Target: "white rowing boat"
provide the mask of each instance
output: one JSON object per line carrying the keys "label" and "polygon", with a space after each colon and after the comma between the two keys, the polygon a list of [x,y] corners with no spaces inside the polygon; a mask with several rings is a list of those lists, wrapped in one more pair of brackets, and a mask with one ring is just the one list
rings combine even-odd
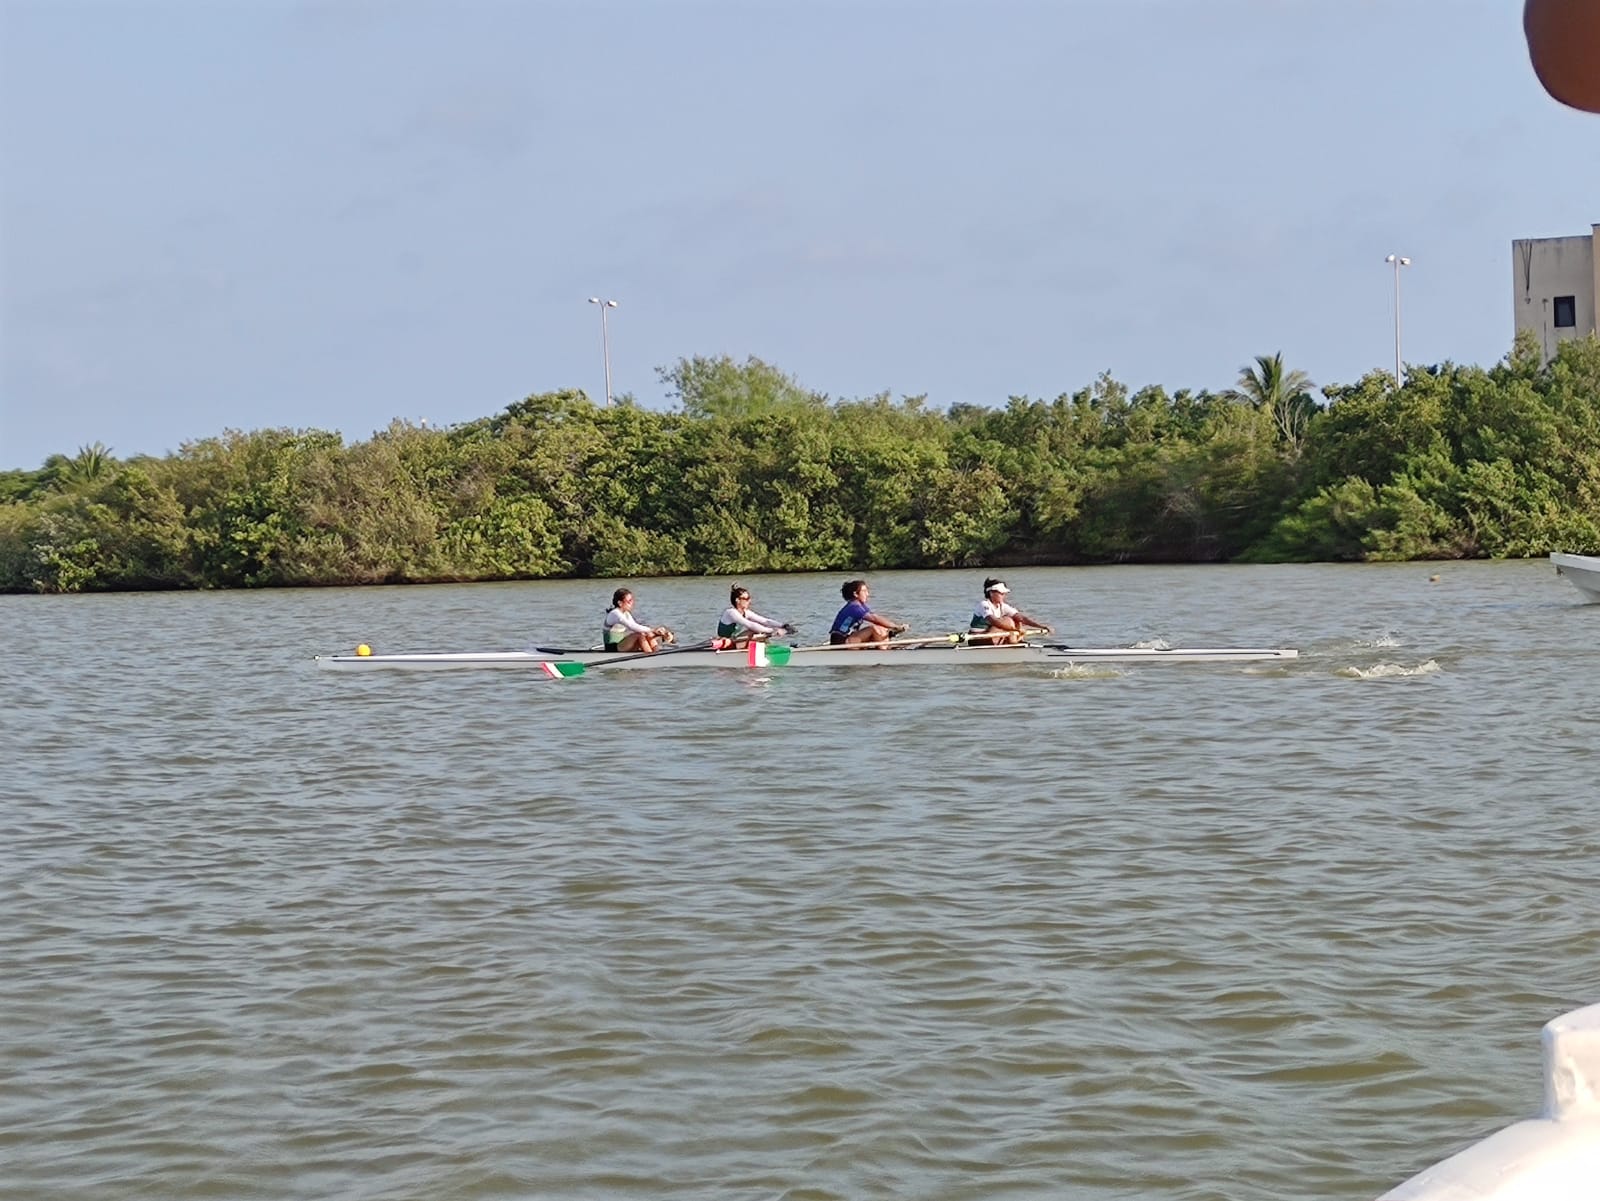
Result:
{"label": "white rowing boat", "polygon": [[1018,665],[1058,667],[1089,663],[1240,663],[1291,660],[1299,655],[1295,649],[1231,648],[1079,648],[1056,644],[1028,643],[1004,646],[958,643],[947,638],[885,648],[814,647],[756,644],[739,649],[667,648],[652,654],[627,655],[589,650],[536,649],[524,651],[380,654],[318,656],[318,667],[348,671],[386,670],[533,669],[552,675],[573,675],[599,668],[622,670],[703,667],[739,668],[781,666],[854,667],[904,665]]}
{"label": "white rowing boat", "polygon": [[1600,557],[1563,553],[1551,553],[1550,559],[1558,574],[1565,577],[1577,588],[1587,601],[1593,603],[1600,602]]}

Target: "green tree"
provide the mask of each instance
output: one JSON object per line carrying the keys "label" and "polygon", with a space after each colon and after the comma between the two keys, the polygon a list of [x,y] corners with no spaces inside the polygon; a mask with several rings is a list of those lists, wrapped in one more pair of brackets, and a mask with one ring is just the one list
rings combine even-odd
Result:
{"label": "green tree", "polygon": [[69,486],[94,483],[103,479],[115,468],[116,462],[108,447],[98,441],[90,445],[80,447],[78,452],[66,465],[60,477],[62,483]]}
{"label": "green tree", "polygon": [[1285,369],[1282,352],[1267,356],[1257,356],[1254,366],[1243,366],[1236,386],[1226,396],[1269,414],[1279,440],[1292,456],[1299,456],[1307,424],[1318,409],[1310,393],[1315,386],[1303,371]]}
{"label": "green tree", "polygon": [[818,411],[825,406],[825,399],[807,390],[791,377],[753,355],[738,365],[729,355],[713,357],[697,356],[680,360],[671,367],[658,369],[658,375],[667,388],[668,395],[680,403],[685,414],[693,418],[717,418],[740,419],[761,416],[787,409]]}

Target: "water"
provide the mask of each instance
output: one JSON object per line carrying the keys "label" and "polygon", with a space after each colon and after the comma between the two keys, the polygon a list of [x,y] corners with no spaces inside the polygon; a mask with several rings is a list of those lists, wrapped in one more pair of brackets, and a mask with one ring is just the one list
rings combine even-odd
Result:
{"label": "water", "polygon": [[[0,764],[0,1196],[23,1198],[1200,1198],[1367,1197],[1540,1105],[1539,1025],[1600,995],[1594,756],[1600,613],[1542,563],[1338,567],[1037,569],[1009,574],[1017,604],[1080,644],[1290,645],[1303,655],[1289,666],[1147,666],[1074,672],[988,668],[600,673],[562,682],[519,673],[351,676],[314,670],[310,657],[370,642],[376,650],[497,649],[594,638],[608,583],[0,599],[10,634]],[[875,575],[874,603],[923,630],[960,628],[981,572]],[[726,601],[726,581],[640,581],[638,613],[701,635]],[[757,609],[824,635],[838,578],[750,578]]]}

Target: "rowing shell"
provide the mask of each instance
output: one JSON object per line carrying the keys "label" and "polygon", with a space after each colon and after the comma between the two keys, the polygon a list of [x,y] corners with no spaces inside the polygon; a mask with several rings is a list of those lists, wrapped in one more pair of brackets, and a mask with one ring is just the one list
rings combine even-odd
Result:
{"label": "rowing shell", "polygon": [[623,655],[603,652],[550,650],[317,656],[318,667],[334,670],[451,670],[497,668],[552,671],[544,665],[581,664],[585,667],[623,670],[704,667],[776,666],[781,657],[787,667],[815,666],[844,667],[907,665],[1030,665],[1065,666],[1081,663],[1237,663],[1291,660],[1299,656],[1296,649],[1230,648],[1074,648],[1062,644],[1026,644],[991,646],[965,644],[872,649],[848,647],[793,648],[775,645],[753,655],[750,648],[665,650],[653,654]]}

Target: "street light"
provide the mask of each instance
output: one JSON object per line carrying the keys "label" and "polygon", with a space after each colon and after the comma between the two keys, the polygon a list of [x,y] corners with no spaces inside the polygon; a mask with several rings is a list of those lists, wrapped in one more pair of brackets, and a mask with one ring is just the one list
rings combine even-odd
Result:
{"label": "street light", "polygon": [[1412,260],[1408,257],[1389,254],[1384,261],[1393,265],[1394,278],[1395,379],[1397,388],[1401,387],[1401,315],[1400,292],[1400,268],[1411,265]]}
{"label": "street light", "polygon": [[602,299],[598,297],[589,297],[588,302],[599,306],[602,319],[602,342],[605,378],[605,406],[610,407],[612,397],[607,316],[607,310],[619,306],[615,299]]}

